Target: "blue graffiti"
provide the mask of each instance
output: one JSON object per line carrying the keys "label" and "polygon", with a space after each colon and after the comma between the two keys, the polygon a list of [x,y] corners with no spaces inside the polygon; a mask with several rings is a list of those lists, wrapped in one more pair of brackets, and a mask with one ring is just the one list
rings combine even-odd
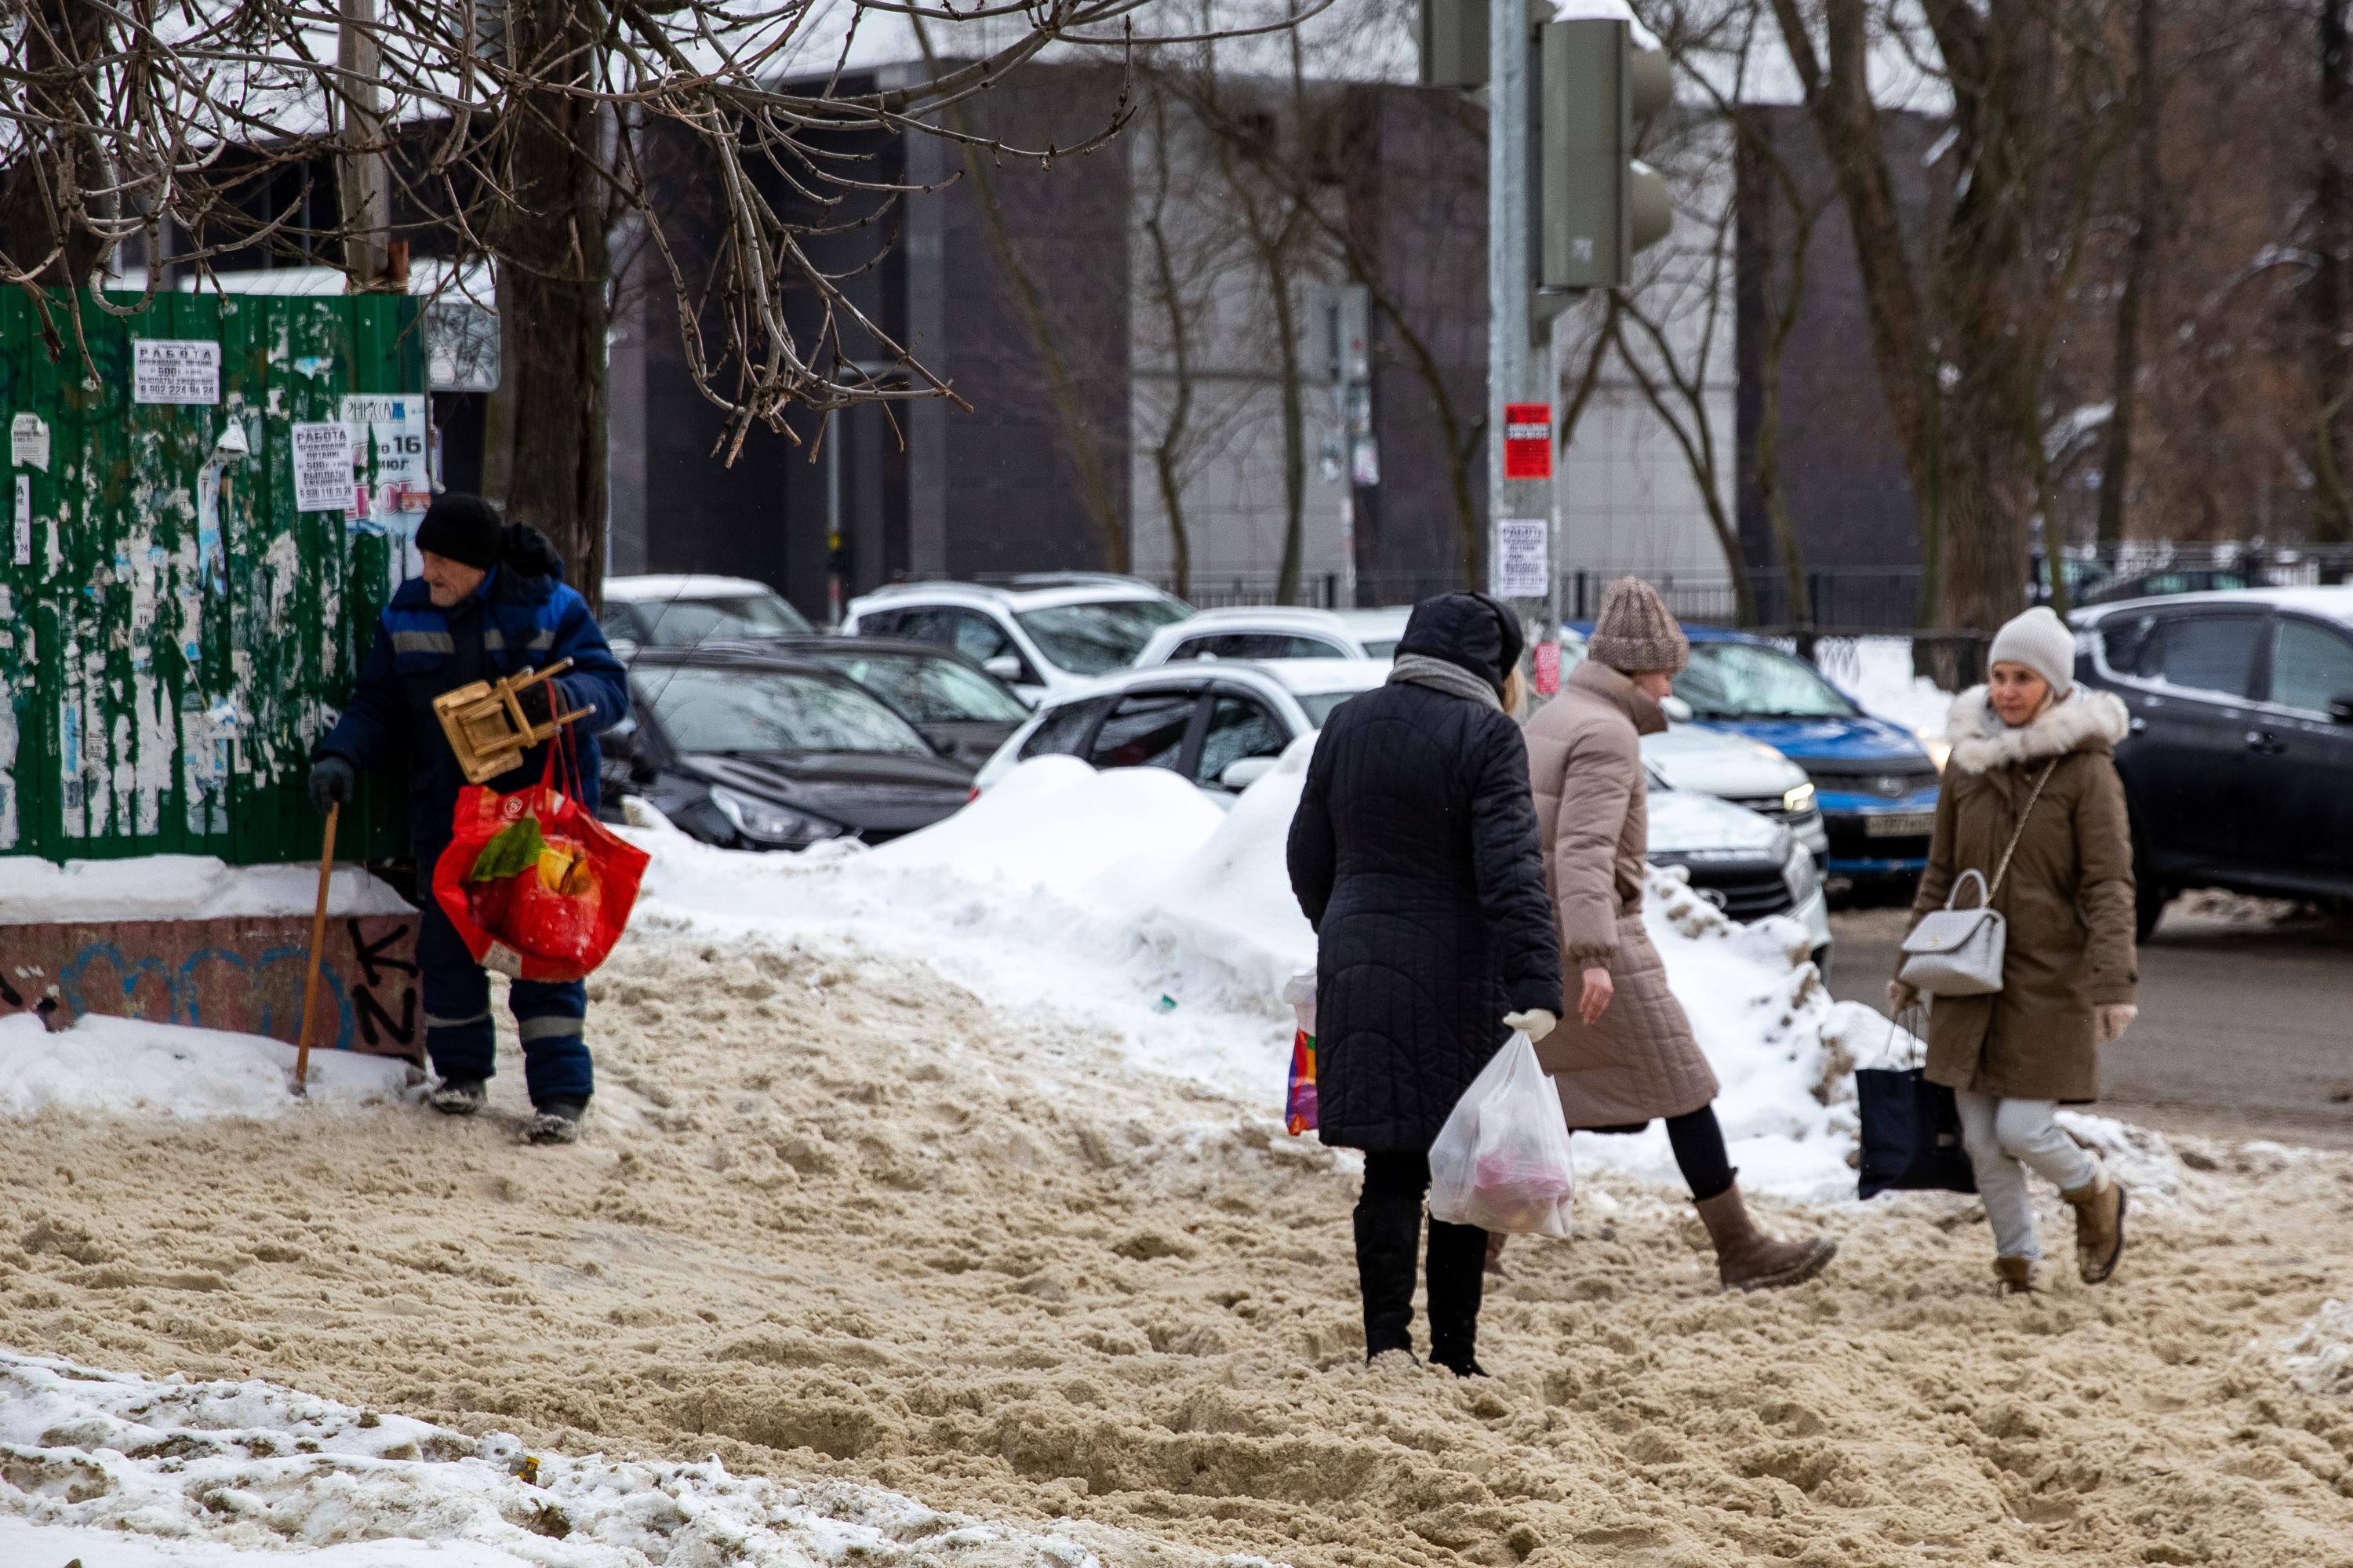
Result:
{"label": "blue graffiti", "polygon": [[[174,973],[152,956],[132,962],[114,943],[102,941],[85,946],[58,974],[59,990],[77,1016],[104,1010],[91,1007],[82,985],[84,974],[94,963],[111,962],[121,978],[121,992],[125,1001],[135,997],[141,981],[152,976],[164,985],[169,1006],[169,1022],[194,1027],[204,1027],[197,972],[207,962],[225,962],[246,973],[263,1010],[254,1032],[272,1037],[278,1022],[275,997],[265,988],[272,970],[291,963],[299,975],[307,975],[308,948],[287,946],[265,951],[255,963],[227,948],[210,948],[195,952]],[[336,1032],[330,1049],[353,1050],[356,1031],[355,1011],[341,980],[332,968],[322,966],[321,978],[335,1006]],[[299,1018],[287,1021],[290,1028],[299,1026]]]}

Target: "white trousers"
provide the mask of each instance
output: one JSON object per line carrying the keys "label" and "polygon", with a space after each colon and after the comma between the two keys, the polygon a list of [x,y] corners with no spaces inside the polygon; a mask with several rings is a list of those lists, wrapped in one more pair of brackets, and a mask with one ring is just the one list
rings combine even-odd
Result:
{"label": "white trousers", "polygon": [[2000,1257],[2041,1258],[2034,1207],[2025,1181],[2028,1167],[2065,1191],[2077,1190],[2097,1178],[2097,1158],[2076,1144],[2055,1122],[2056,1101],[1998,1097],[1966,1090],[1955,1091],[1964,1139]]}

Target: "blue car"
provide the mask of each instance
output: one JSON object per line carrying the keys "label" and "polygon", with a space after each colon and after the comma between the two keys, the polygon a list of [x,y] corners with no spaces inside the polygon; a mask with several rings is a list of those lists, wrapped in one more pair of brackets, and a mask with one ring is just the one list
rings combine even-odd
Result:
{"label": "blue car", "polygon": [[[1693,647],[1691,665],[1673,680],[1673,693],[1690,706],[1694,724],[1743,736],[1778,750],[1804,769],[1815,787],[1829,841],[1825,875],[1862,881],[1916,877],[1926,864],[1941,775],[1915,734],[1903,726],[1872,716],[1812,666],[1758,637],[1718,628],[1685,627]],[[1589,623],[1569,628],[1581,637],[1590,634]]]}

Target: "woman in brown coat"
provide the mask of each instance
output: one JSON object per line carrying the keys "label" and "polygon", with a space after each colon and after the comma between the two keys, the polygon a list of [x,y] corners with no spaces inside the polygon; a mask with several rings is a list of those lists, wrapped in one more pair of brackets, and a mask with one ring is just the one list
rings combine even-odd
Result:
{"label": "woman in brown coat", "polygon": [[1536,1050],[1556,1086],[1570,1129],[1633,1134],[1663,1117],[1675,1157],[1715,1247],[1724,1287],[1748,1289],[1795,1284],[1820,1272],[1836,1249],[1825,1237],[1787,1244],[1758,1232],[1748,1220],[1712,1106],[1718,1088],[1641,921],[1647,830],[1646,779],[1638,737],[1667,727],[1659,702],[1689,658],[1689,643],[1653,588],[1629,577],[1609,586],[1584,661],[1525,729],[1538,828],[1561,940],[1570,1012]]}
{"label": "woman in brown coat", "polygon": [[[2115,695],[2073,685],[2074,636],[2048,608],[2032,609],[2004,625],[1989,648],[1989,684],[1963,693],[1952,705],[1947,734],[1952,747],[1912,921],[1946,904],[1957,878],[1972,869],[1996,885],[1990,901],[2008,924],[2000,991],[1933,1001],[1925,1076],[1955,1091],[1967,1145],[1997,1246],[1996,1270],[2009,1291],[2031,1291],[2041,1251],[2024,1169],[2051,1179],[2075,1211],[2079,1274],[2087,1284],[2109,1278],[2122,1252],[2126,1191],[2054,1123],[2059,1103],[2088,1103],[2097,1097],[2097,1047],[2119,1038],[2136,1015],[2135,885],[2126,807],[2111,749],[2127,732],[2128,714]],[[1899,1012],[1920,1000],[1900,979],[1889,990]]]}

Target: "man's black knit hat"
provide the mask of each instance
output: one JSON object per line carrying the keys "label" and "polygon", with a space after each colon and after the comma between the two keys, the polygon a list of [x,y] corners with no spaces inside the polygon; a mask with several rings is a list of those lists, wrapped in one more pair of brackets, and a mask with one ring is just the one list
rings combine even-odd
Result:
{"label": "man's black knit hat", "polygon": [[501,547],[502,523],[494,506],[479,495],[447,492],[433,500],[415,536],[417,548],[487,572],[498,563]]}

